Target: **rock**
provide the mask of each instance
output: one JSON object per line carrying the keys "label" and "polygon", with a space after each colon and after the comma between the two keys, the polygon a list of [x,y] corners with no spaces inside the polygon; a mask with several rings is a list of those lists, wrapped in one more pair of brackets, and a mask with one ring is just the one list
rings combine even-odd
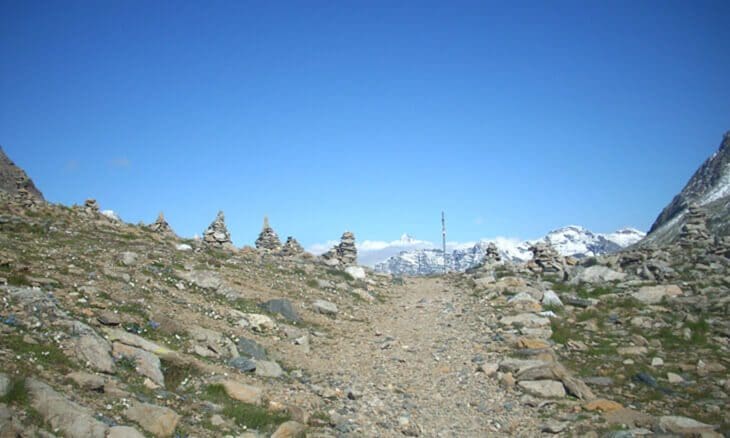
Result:
{"label": "rock", "polygon": [[651,362],[651,366],[657,368],[655,367],[660,367],[664,365],[664,363],[663,359],[658,357],[654,357]]}
{"label": "rock", "polygon": [[275,322],[269,317],[265,315],[260,314],[256,314],[248,313],[250,314],[245,314],[244,318],[238,323],[246,327],[250,327],[253,331],[260,332],[265,332],[270,331],[276,328]]}
{"label": "rock", "polygon": [[613,270],[604,266],[597,265],[586,268],[583,270],[571,280],[571,283],[577,284],[580,283],[588,283],[593,284],[600,283],[604,283],[616,281],[621,281],[626,278],[627,274]]}
{"label": "rock", "polygon": [[256,366],[255,372],[257,376],[264,377],[277,378],[283,376],[283,371],[279,364],[273,361],[259,360],[255,360]]}
{"label": "rock", "polygon": [[591,401],[584,405],[585,409],[589,411],[593,411],[610,412],[618,410],[623,409],[622,405],[614,401],[603,399],[596,399]]}
{"label": "rock", "polygon": [[540,309],[539,301],[532,296],[532,295],[527,292],[521,292],[508,299],[508,304],[517,305],[515,306],[535,304],[536,310]]}
{"label": "rock", "polygon": [[281,255],[285,257],[293,257],[304,253],[304,249],[296,239],[292,236],[288,236],[286,241],[281,250]]}
{"label": "rock", "polygon": [[640,427],[653,426],[654,418],[641,412],[626,408],[604,413],[603,417],[608,424],[612,424],[625,425],[629,427]]}
{"label": "rock", "polygon": [[682,291],[677,285],[660,285],[656,286],[646,286],[642,287],[636,292],[632,294],[634,298],[645,304],[658,304],[666,297],[668,298],[680,296],[682,295]]}
{"label": "rock", "polygon": [[116,341],[129,346],[137,347],[154,354],[160,357],[164,357],[174,355],[173,351],[139,336],[122,330],[111,328],[103,328],[110,341]]}
{"label": "rock", "polygon": [[187,330],[191,338],[191,342],[195,342],[194,352],[203,357],[212,357],[233,358],[239,355],[239,351],[234,343],[226,336],[219,332],[197,326],[193,326]]}
{"label": "rock", "polygon": [[518,385],[528,393],[532,395],[544,398],[564,398],[566,395],[565,388],[561,382],[550,380],[533,380],[535,381],[526,380],[524,381],[519,381]]}
{"label": "rock", "polygon": [[563,303],[555,292],[551,290],[548,290],[543,293],[543,296],[541,302],[543,306],[563,307]]}
{"label": "rock", "polygon": [[497,373],[497,372],[499,368],[499,364],[493,363],[485,363],[477,365],[477,370],[482,372],[487,376],[491,376]]}
{"label": "rock", "polygon": [[670,384],[680,384],[684,382],[685,381],[683,377],[677,374],[670,372],[667,373],[667,378]]}
{"label": "rock", "polygon": [[545,341],[539,339],[523,338],[519,338],[517,342],[518,348],[527,349],[533,349],[537,350],[542,349],[546,349],[550,347],[550,344]]}
{"label": "rock", "polygon": [[115,426],[110,428],[108,433],[107,438],[144,438],[144,435],[132,427],[126,426]]}
{"label": "rock", "polygon": [[259,388],[230,380],[222,381],[222,384],[228,396],[233,399],[246,403],[259,405],[262,403],[263,395],[263,390]]}
{"label": "rock", "polygon": [[355,237],[353,233],[347,231],[342,235],[340,243],[321,256],[328,266],[332,261],[334,266],[341,264],[345,266],[348,266],[356,264],[357,256],[357,250],[355,244]]}
{"label": "rock", "polygon": [[188,251],[192,251],[192,246],[188,244],[178,244],[174,247],[179,251],[188,252]]}
{"label": "rock", "polygon": [[174,233],[168,222],[166,220],[163,213],[160,211],[156,220],[150,227],[153,232],[165,235],[173,235]]}
{"label": "rock", "polygon": [[54,430],[58,430],[67,436],[74,437],[105,438],[109,427],[102,422],[95,419],[92,411],[69,400],[44,383],[33,379],[25,379],[25,385],[31,399],[30,404]]}
{"label": "rock", "polygon": [[277,252],[281,251],[281,243],[278,236],[275,231],[271,228],[269,224],[268,217],[265,216],[264,219],[262,230],[259,235],[255,242],[256,249],[264,251]]}
{"label": "rock", "polygon": [[96,391],[103,391],[105,384],[105,380],[103,377],[88,373],[84,372],[74,372],[67,375],[66,378],[72,381],[82,388],[87,390]]}
{"label": "rock", "polygon": [[317,312],[322,314],[334,316],[338,314],[338,309],[336,305],[328,301],[322,300],[317,300],[312,303],[313,309]]}
{"label": "rock", "polygon": [[264,347],[252,340],[243,337],[238,339],[237,349],[240,355],[250,359],[256,359],[265,360],[267,357],[266,351]]}
{"label": "rock", "polygon": [[190,271],[192,272],[184,271],[177,274],[183,279],[202,289],[209,289],[216,290],[220,289],[223,283],[218,274],[212,271],[197,271]]}
{"label": "rock", "polygon": [[696,436],[705,433],[713,432],[715,428],[714,426],[702,423],[688,417],[676,416],[661,416],[658,423],[659,428],[667,432],[692,436]]}
{"label": "rock", "polygon": [[265,302],[260,305],[263,309],[269,312],[281,315],[287,320],[293,322],[300,322],[301,320],[300,316],[298,315],[290,301],[286,299],[274,299]]}
{"label": "rock", "polygon": [[172,436],[181,417],[171,409],[147,403],[134,402],[132,406],[124,411],[123,415],[129,419],[136,422],[146,431],[157,437],[168,437]]}
{"label": "rock", "polygon": [[109,342],[99,336],[89,328],[87,332],[75,340],[74,344],[75,348],[74,350],[78,357],[85,361],[92,369],[110,374],[114,373],[115,369],[111,353],[112,348]]}
{"label": "rock", "polygon": [[271,436],[271,438],[298,438],[303,436],[306,429],[304,425],[295,421],[287,421],[279,426],[276,430]]}
{"label": "rock", "polygon": [[90,214],[94,214],[99,213],[99,209],[100,209],[98,202],[94,199],[86,199],[84,203],[84,208],[86,213]]}
{"label": "rock", "polygon": [[252,372],[256,370],[257,366],[255,361],[247,358],[241,357],[237,357],[230,360],[228,364],[232,367],[242,372]]}
{"label": "rock", "polygon": [[215,219],[206,230],[203,235],[203,243],[209,246],[219,248],[231,250],[234,249],[230,235],[225,224],[225,219],[223,211],[219,211]]}
{"label": "rock", "polygon": [[553,420],[549,420],[541,426],[541,431],[543,432],[557,434],[563,432],[567,427],[569,423]]}
{"label": "rock", "polygon": [[165,385],[163,372],[162,374],[160,359],[156,355],[144,350],[126,345],[118,342],[113,342],[113,354],[115,358],[119,359],[123,357],[134,360],[136,366],[135,371],[140,374],[147,377],[156,384],[164,387]]}
{"label": "rock", "polygon": [[353,279],[358,280],[363,280],[366,278],[366,274],[365,269],[359,266],[348,266],[345,270],[346,273],[350,275]]}
{"label": "rock", "polygon": [[533,253],[533,258],[527,264],[527,268],[536,273],[545,273],[556,274],[562,277],[565,270],[565,265],[564,260],[548,242],[539,241],[532,245],[529,249]]}
{"label": "rock", "polygon": [[105,311],[97,316],[97,319],[101,324],[109,326],[116,326],[121,324],[121,320],[120,316],[116,313],[109,311]]}
{"label": "rock", "polygon": [[545,364],[520,369],[517,374],[518,380],[541,380],[545,379],[561,381],[568,393],[582,400],[594,400],[595,396],[587,385],[581,380],[573,376],[565,367],[558,363],[543,363]]}
{"label": "rock", "polygon": [[527,327],[537,327],[546,326],[550,325],[550,321],[548,318],[542,317],[532,313],[524,313],[516,315],[502,317],[499,322],[504,325],[517,325]]}
{"label": "rock", "polygon": [[138,254],[128,251],[126,251],[119,254],[119,261],[125,266],[135,266],[137,263],[139,258]]}
{"label": "rock", "polygon": [[643,355],[648,353],[648,349],[643,346],[629,346],[625,347],[617,347],[617,353],[622,356]]}

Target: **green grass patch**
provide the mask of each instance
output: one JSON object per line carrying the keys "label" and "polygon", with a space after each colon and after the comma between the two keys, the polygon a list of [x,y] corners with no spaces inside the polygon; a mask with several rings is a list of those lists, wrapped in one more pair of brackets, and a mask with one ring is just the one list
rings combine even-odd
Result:
{"label": "green grass patch", "polygon": [[559,344],[566,344],[569,340],[573,339],[577,339],[577,334],[578,332],[573,325],[562,319],[552,318],[551,323],[552,334],[550,339]]}
{"label": "green grass patch", "polygon": [[25,386],[25,378],[12,378],[9,385],[8,391],[4,397],[0,397],[0,402],[8,404],[13,404],[21,406],[26,406],[29,401],[29,397],[28,392]]}
{"label": "green grass patch", "polygon": [[21,356],[22,359],[46,366],[52,366],[58,370],[64,370],[71,367],[72,363],[70,359],[56,345],[48,343],[39,343],[35,344],[24,341],[22,336],[17,334],[3,335],[2,344],[13,351],[15,355]]}
{"label": "green grass patch", "polygon": [[180,361],[162,358],[160,359],[161,367],[165,380],[165,386],[170,390],[175,391],[185,379],[196,376],[200,374],[197,368],[191,364]]}
{"label": "green grass patch", "polygon": [[262,431],[272,431],[280,424],[290,420],[290,415],[279,412],[270,412],[266,409],[262,407],[237,401],[230,398],[226,393],[223,385],[217,384],[213,384],[208,386],[204,389],[203,398],[210,401],[223,406],[223,415],[234,420],[238,425]]}

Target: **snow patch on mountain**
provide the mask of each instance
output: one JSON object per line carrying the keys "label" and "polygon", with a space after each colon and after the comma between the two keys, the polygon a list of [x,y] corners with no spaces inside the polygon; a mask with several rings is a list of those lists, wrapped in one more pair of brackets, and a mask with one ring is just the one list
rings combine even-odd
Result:
{"label": "snow patch on mountain", "polygon": [[[500,237],[492,239],[483,239],[472,245],[448,248],[445,257],[448,271],[463,271],[481,263],[485,256],[488,245],[494,243],[504,260],[514,262],[524,262],[533,258],[529,249],[536,241],[544,241],[550,244],[562,255],[580,258],[612,253],[637,242],[646,235],[642,232],[632,228],[625,228],[608,234],[594,233],[580,226],[570,225],[550,232],[544,238],[533,240],[523,240]],[[374,265],[376,271],[402,275],[428,275],[442,272],[444,264],[444,252],[433,247],[427,248],[404,250]],[[367,264],[361,256],[360,263]],[[368,258],[369,262],[375,258]]]}

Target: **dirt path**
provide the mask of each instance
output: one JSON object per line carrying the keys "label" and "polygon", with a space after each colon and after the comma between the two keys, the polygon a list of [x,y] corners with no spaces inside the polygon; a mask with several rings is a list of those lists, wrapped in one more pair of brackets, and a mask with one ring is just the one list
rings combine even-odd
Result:
{"label": "dirt path", "polygon": [[520,394],[502,388],[495,377],[478,371],[479,363],[497,363],[501,355],[489,351],[492,337],[484,315],[474,314],[475,298],[459,292],[439,279],[412,279],[384,303],[372,305],[368,311],[368,323],[344,324],[341,335],[327,352],[332,361],[324,367],[340,379],[340,383],[355,388],[355,399],[341,407],[346,417],[355,420],[352,429],[343,432],[376,436],[400,436],[420,432],[421,436],[457,437],[506,435],[513,436],[538,436],[536,412],[527,412],[519,400]]}

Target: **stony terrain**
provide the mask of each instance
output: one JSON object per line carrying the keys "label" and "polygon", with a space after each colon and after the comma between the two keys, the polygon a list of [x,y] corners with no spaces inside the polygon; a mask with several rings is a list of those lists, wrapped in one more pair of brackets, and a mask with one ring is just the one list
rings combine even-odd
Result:
{"label": "stony terrain", "polygon": [[714,436],[728,432],[729,301],[728,247],[689,226],[680,245],[625,253],[576,263],[543,246],[535,249],[536,261],[526,265],[505,264],[496,253],[476,270],[435,278],[400,278],[370,272],[353,264],[354,236],[348,232],[326,260],[304,253],[232,248],[222,213],[211,226],[210,237],[200,241],[179,239],[163,224],[164,216],[148,227],[125,224],[102,215],[93,200],[80,207],[24,203],[4,194],[0,209],[0,267],[1,319],[0,436],[298,436],[541,436],[640,436],[656,433]]}

